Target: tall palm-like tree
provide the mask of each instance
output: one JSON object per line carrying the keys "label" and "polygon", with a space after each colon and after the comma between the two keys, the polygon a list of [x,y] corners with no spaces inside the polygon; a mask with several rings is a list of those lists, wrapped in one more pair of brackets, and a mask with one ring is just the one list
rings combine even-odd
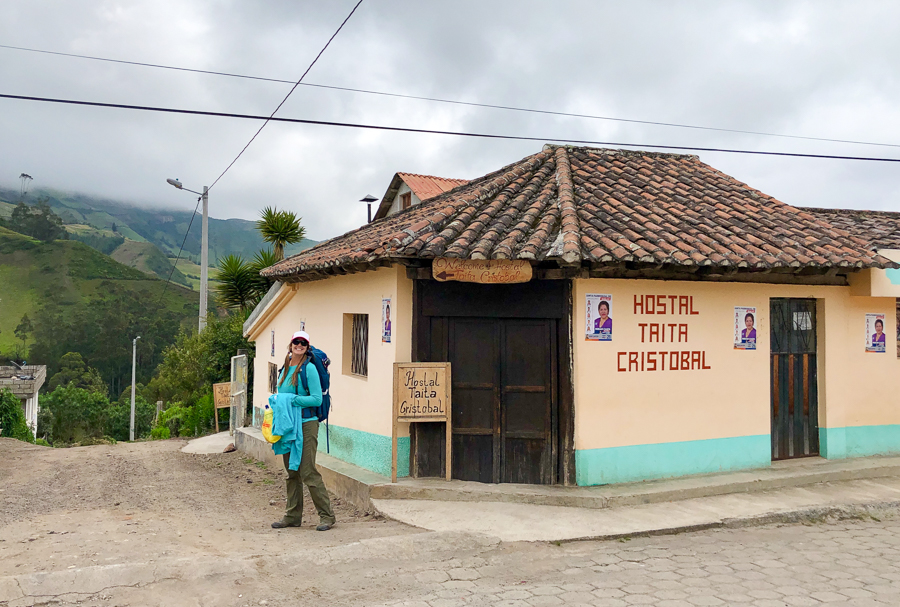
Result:
{"label": "tall palm-like tree", "polygon": [[299,242],[305,237],[305,228],[300,225],[301,218],[291,211],[279,211],[273,207],[266,207],[261,213],[261,219],[257,221],[256,226],[265,241],[272,244],[277,261],[284,259],[284,245]]}
{"label": "tall palm-like tree", "polygon": [[246,262],[238,255],[233,254],[219,259],[218,270],[215,278],[217,282],[214,288],[218,297],[220,304],[229,309],[237,309],[243,312],[253,307],[259,300],[257,293],[257,281],[258,275],[254,271],[252,264]]}

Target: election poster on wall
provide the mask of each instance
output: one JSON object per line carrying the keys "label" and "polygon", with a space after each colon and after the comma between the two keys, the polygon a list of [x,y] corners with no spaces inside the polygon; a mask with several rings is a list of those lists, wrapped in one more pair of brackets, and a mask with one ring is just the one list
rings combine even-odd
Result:
{"label": "election poster on wall", "polygon": [[382,343],[391,343],[392,328],[391,327],[392,322],[391,319],[391,298],[382,298]]}
{"label": "election poster on wall", "polygon": [[733,327],[734,331],[734,349],[747,350],[755,350],[757,342],[757,331],[756,327],[757,311],[756,307],[735,306],[734,311]]}
{"label": "election poster on wall", "polygon": [[585,294],[586,306],[586,316],[585,339],[588,341],[612,341],[613,332],[612,325],[612,294]]}
{"label": "election poster on wall", "polygon": [[886,335],[884,331],[886,314],[866,313],[866,352],[882,353],[886,352]]}

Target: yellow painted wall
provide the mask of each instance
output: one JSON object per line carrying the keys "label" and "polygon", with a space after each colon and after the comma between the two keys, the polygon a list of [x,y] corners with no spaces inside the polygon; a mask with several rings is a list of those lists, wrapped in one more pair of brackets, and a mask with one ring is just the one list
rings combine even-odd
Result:
{"label": "yellow painted wall", "polygon": [[[392,393],[392,366],[394,362],[409,362],[411,352],[412,283],[406,276],[404,266],[398,266],[299,284],[286,305],[271,320],[253,328],[252,335],[257,335],[254,383],[254,406],[263,406],[269,394],[267,364],[272,361],[280,367],[283,362],[289,340],[304,320],[313,345],[325,351],[330,357],[332,408],[329,421],[336,426],[389,437],[391,433]],[[342,367],[344,314],[369,314],[369,340],[368,377],[362,377],[344,374]],[[380,330],[382,299],[386,297],[392,298],[392,343],[382,343]],[[276,356],[271,357],[270,336],[275,331]]]}
{"label": "yellow painted wall", "polygon": [[[769,297],[816,298],[819,302],[819,390],[820,426],[827,427],[900,424],[900,362],[896,357],[895,299],[851,296],[849,287],[776,285],[604,279],[576,279],[574,291],[575,448],[582,450],[770,434]],[[618,372],[618,351],[703,350],[709,370]],[[585,293],[613,294],[613,342],[585,341]],[[691,295],[697,315],[635,315],[634,295]],[[757,306],[758,345],[754,352],[733,349],[734,306]],[[688,323],[688,343],[641,343],[640,322]],[[886,314],[887,353],[865,353],[865,313]]]}

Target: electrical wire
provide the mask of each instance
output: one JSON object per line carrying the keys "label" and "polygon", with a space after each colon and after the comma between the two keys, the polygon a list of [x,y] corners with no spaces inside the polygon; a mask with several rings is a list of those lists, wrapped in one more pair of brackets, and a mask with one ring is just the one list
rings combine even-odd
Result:
{"label": "electrical wire", "polygon": [[197,213],[202,198],[203,197],[198,197],[197,204],[193,212],[181,246],[175,261],[172,266],[172,269],[157,303],[157,305],[162,302],[164,296],[170,283],[178,262],[182,253],[192,225],[193,220]]}
{"label": "electrical wire", "polygon": [[115,59],[0,44],[0,48],[76,58],[129,65],[228,77],[268,82],[291,84],[309,87],[439,103],[565,117],[569,117],[678,128],[784,138],[826,142],[900,148],[899,144],[773,133],[758,131],[635,119],[575,113],[485,103],[471,102],[347,87],[304,82],[298,83],[288,80],[240,74]]}
{"label": "electrical wire", "polygon": [[363,0],[359,0],[337,29],[332,35],[291,89],[260,127],[238,154],[219,176],[215,179],[208,189],[211,190],[237,161],[253,142],[260,133],[274,117],[277,112],[301,83],[303,79],[309,72],[345,25],[363,2]]}
{"label": "electrical wire", "polygon": [[538,137],[428,129],[305,119],[275,117],[262,115],[257,115],[132,105],[5,94],[0,93],[0,98],[34,101],[86,106],[181,114],[269,121],[385,131],[508,140],[554,142],[596,146],[648,148],[670,150],[682,150],[698,152],[711,152],[820,159],[826,159],[900,163],[900,158],[854,156],[754,150],[658,144],[585,140],[560,137]]}

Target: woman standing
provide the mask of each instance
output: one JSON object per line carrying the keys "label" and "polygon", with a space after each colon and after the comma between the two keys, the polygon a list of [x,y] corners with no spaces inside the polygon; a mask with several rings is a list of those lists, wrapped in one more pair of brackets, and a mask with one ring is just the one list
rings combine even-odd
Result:
{"label": "woman standing", "polygon": [[[272,528],[297,527],[301,525],[303,510],[303,484],[307,486],[320,519],[316,529],[320,531],[328,531],[336,522],[326,487],[315,465],[319,424],[314,408],[322,404],[322,392],[320,379],[315,365],[310,364],[310,336],[304,331],[298,331],[292,337],[278,383],[277,393],[292,393],[297,395],[292,399],[295,420],[302,425],[302,454],[299,470],[289,469],[290,453],[283,453],[283,462],[288,475],[286,482],[287,501],[285,515],[281,520],[272,523]],[[300,376],[301,372],[307,378],[308,390],[304,389]]]}

